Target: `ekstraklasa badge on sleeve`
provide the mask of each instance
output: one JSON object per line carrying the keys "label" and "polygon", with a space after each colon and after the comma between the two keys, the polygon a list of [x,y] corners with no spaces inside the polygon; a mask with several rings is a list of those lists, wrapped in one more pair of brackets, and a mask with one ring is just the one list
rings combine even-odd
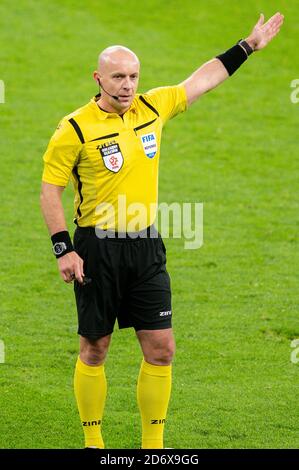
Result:
{"label": "ekstraklasa badge on sleeve", "polygon": [[105,167],[109,170],[115,173],[119,172],[123,165],[124,159],[122,154],[118,143],[112,143],[112,144],[99,148]]}
{"label": "ekstraklasa badge on sleeve", "polygon": [[141,140],[144,150],[145,153],[148,158],[153,158],[155,155],[157,151],[157,142],[156,137],[154,132],[150,132],[152,133],[145,134],[141,136]]}

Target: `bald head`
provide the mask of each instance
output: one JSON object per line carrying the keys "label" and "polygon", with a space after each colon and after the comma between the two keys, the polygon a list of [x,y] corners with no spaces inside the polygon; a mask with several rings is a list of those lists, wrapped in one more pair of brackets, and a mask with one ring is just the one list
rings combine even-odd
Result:
{"label": "bald head", "polygon": [[140,65],[139,59],[135,53],[126,47],[118,45],[114,45],[103,50],[100,54],[98,60],[98,69],[93,73],[94,78],[101,87],[101,96],[98,101],[98,105],[108,112],[117,112],[120,114],[126,112],[132,104],[138,85]]}
{"label": "bald head", "polygon": [[140,63],[138,58],[136,54],[128,48],[120,45],[115,45],[105,48],[100,54],[98,58],[98,70],[101,74],[105,74],[106,70],[111,68],[119,65],[120,64],[126,64],[134,66],[134,65],[139,67]]}

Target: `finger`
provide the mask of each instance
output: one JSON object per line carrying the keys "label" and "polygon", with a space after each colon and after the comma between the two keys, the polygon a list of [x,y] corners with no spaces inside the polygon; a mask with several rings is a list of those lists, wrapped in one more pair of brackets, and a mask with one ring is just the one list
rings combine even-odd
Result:
{"label": "finger", "polygon": [[279,27],[277,28],[271,33],[270,40],[274,38],[280,31],[280,28]]}
{"label": "finger", "polygon": [[82,258],[78,257],[78,262],[76,266],[75,267],[75,277],[78,282],[83,283],[84,281],[84,276],[83,263],[84,263]]}
{"label": "finger", "polygon": [[70,274],[66,272],[62,271],[61,274],[62,279],[63,277],[64,282],[68,283],[71,282],[70,278]]}
{"label": "finger", "polygon": [[267,35],[267,42],[270,42],[280,31],[280,27],[275,27],[277,28],[273,28]]}
{"label": "finger", "polygon": [[284,21],[284,16],[282,15],[281,14],[277,21],[277,23],[280,27],[283,23]]}
{"label": "finger", "polygon": [[275,18],[271,24],[272,28],[273,27],[281,26],[284,20],[284,16],[282,15],[281,15],[276,18]]}
{"label": "finger", "polygon": [[64,272],[65,276],[64,278],[65,282],[69,283],[73,282],[76,277],[75,274],[75,269],[73,267],[66,269]]}
{"label": "finger", "polygon": [[271,36],[276,35],[279,31],[283,21],[284,20],[280,21],[274,24],[269,31],[270,35]]}
{"label": "finger", "polygon": [[264,15],[265,14],[261,13],[258,22],[257,22],[255,27],[259,27],[263,25],[264,21]]}
{"label": "finger", "polygon": [[81,263],[78,263],[75,268],[75,274],[74,279],[75,279],[81,284],[83,283],[83,279],[82,270],[80,264]]}
{"label": "finger", "polygon": [[75,279],[76,278],[75,273],[70,273],[67,278],[67,282],[66,280],[67,283],[72,283]]}
{"label": "finger", "polygon": [[264,26],[265,28],[266,29],[270,27],[275,26],[277,24],[281,24],[281,21],[282,23],[284,16],[279,13],[277,13],[271,17],[265,24]]}
{"label": "finger", "polygon": [[264,33],[268,34],[266,35],[271,35],[273,32],[274,31],[281,26],[281,23],[279,22],[273,22],[275,23],[265,25],[265,28],[263,29]]}
{"label": "finger", "polygon": [[83,278],[84,276],[84,270],[83,265],[84,267],[84,262],[82,258],[79,258],[80,269],[81,275]]}

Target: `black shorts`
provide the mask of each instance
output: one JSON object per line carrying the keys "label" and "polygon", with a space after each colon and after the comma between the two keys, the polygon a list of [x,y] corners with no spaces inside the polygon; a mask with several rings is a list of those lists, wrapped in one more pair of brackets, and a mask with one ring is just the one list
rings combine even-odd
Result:
{"label": "black shorts", "polygon": [[151,330],[171,328],[171,292],[169,275],[166,269],[166,249],[160,234],[156,233],[156,237],[118,238],[98,238],[93,227],[77,227],[74,236],[74,249],[84,261],[83,271],[86,277],[92,280],[84,286],[75,281],[74,286],[78,316],[78,334],[93,339],[99,338],[112,333],[117,317],[119,328],[134,327],[136,331],[143,329]]}

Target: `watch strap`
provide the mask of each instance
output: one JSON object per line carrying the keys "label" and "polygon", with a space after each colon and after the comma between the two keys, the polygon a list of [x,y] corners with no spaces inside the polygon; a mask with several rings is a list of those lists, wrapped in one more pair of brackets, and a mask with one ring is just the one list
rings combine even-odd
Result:
{"label": "watch strap", "polygon": [[237,44],[243,48],[247,55],[247,57],[253,53],[254,52],[254,48],[253,50],[252,48],[245,40],[241,39],[240,39]]}
{"label": "watch strap", "polygon": [[52,243],[53,247],[52,247],[54,255],[58,258],[59,258],[70,252],[74,251],[74,248],[68,231],[61,231],[52,235],[51,238]]}

